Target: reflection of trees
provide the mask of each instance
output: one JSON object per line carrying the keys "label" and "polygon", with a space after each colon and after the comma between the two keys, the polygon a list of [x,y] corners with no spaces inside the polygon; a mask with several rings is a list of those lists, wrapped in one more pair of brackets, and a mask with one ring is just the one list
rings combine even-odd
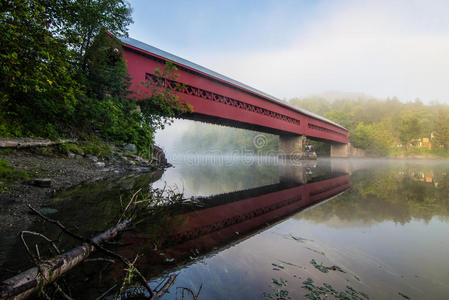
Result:
{"label": "reflection of trees", "polygon": [[[449,219],[449,177],[443,167],[413,167],[395,166],[395,167],[371,169],[358,171],[351,176],[352,186],[350,190],[324,205],[317,207],[297,217],[319,222],[324,222],[336,216],[341,221],[363,222],[368,224],[386,221],[392,221],[403,224],[411,221],[412,218],[430,221],[432,217],[438,216],[444,219]],[[431,174],[426,177],[422,181],[423,174]]]}

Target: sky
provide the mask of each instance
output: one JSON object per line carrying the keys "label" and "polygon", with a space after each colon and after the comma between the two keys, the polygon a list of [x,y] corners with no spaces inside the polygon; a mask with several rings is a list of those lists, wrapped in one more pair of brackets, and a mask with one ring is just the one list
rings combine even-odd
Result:
{"label": "sky", "polygon": [[176,1],[131,0],[133,22],[129,29],[129,36],[218,72],[281,99],[310,96],[331,91],[361,93],[380,98],[397,97],[403,101],[412,101],[418,98],[425,102],[437,101],[449,104],[449,0],[410,0],[368,1],[336,0],[302,1],[276,0]]}

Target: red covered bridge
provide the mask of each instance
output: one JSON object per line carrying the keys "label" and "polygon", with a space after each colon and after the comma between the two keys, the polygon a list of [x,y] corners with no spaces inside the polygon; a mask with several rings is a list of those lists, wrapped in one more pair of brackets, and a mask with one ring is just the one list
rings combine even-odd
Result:
{"label": "red covered bridge", "polygon": [[183,88],[177,92],[179,98],[193,107],[193,113],[181,115],[183,118],[276,134],[280,136],[280,154],[296,157],[304,152],[305,137],[330,143],[335,147],[344,147],[348,142],[348,131],[343,127],[331,121],[307,111],[292,106],[282,101],[246,85],[186,60],[131,38],[119,38],[123,46],[123,54],[128,66],[128,72],[131,78],[133,96],[139,98],[148,88],[143,86],[142,82],[149,81],[157,79],[155,69],[163,69],[165,62],[171,62],[178,68],[176,81],[170,79],[169,84],[181,83]]}

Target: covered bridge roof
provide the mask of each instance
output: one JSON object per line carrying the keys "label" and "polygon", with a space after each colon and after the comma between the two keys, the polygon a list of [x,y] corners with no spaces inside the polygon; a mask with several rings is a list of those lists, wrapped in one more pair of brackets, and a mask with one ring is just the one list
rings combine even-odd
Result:
{"label": "covered bridge roof", "polygon": [[129,37],[116,37],[124,44],[125,48],[127,45],[141,50],[162,58],[166,60],[187,68],[212,78],[249,92],[267,101],[278,104],[292,110],[333,125],[345,130],[348,130],[342,126],[323,117],[308,111],[304,109],[293,106],[282,100],[274,97],[254,88],[204,67],[182,58],[142,42]]}

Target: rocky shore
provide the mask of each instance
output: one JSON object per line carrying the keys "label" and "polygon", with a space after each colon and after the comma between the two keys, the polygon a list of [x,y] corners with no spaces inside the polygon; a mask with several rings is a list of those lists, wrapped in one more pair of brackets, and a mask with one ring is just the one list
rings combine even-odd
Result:
{"label": "rocky shore", "polygon": [[114,177],[120,177],[138,173],[151,172],[168,167],[163,151],[158,147],[153,148],[153,159],[150,161],[136,155],[132,144],[123,148],[111,147],[112,151],[106,156],[82,155],[71,152],[62,153],[49,149],[56,146],[52,145],[37,148],[31,147],[0,148],[0,158],[7,162],[11,168],[26,173],[30,178],[10,181],[6,181],[0,178],[0,218],[1,222],[0,231],[3,240],[8,237],[13,238],[19,232],[26,229],[32,222],[33,218],[27,205],[29,204],[38,210],[42,207],[47,199],[56,193],[81,184],[86,184]]}

